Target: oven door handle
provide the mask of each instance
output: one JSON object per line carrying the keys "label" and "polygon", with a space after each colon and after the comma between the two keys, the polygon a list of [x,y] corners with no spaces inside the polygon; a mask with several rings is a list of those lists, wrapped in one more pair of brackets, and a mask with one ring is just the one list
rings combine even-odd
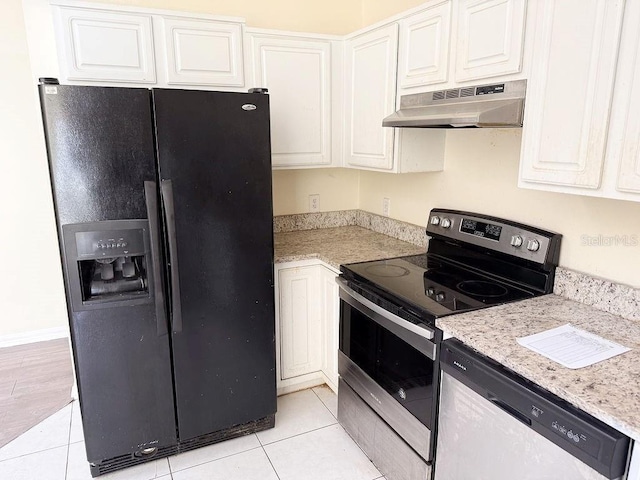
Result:
{"label": "oven door handle", "polygon": [[398,326],[415,334],[425,339],[430,340],[434,338],[435,332],[427,327],[414,324],[388,311],[362,296],[349,287],[346,280],[340,277],[336,277],[336,281],[340,288],[340,297],[348,303],[356,308],[358,307],[348,300],[351,299],[387,320]]}

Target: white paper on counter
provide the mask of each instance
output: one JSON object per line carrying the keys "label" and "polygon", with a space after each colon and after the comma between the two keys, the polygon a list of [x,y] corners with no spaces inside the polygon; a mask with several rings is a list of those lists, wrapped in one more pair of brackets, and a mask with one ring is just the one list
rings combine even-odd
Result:
{"label": "white paper on counter", "polygon": [[556,362],[570,369],[576,369],[591,365],[631,350],[619,344],[605,339],[599,336],[577,328],[568,324],[563,326],[544,331],[533,335],[516,339],[519,344]]}

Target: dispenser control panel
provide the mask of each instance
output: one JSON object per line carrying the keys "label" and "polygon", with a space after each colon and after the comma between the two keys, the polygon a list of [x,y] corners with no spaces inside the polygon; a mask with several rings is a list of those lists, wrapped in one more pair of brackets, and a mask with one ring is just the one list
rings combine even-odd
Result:
{"label": "dispenser control panel", "polygon": [[92,258],[140,255],[145,253],[144,233],[143,229],[129,229],[125,230],[112,230],[75,232],[78,258]]}

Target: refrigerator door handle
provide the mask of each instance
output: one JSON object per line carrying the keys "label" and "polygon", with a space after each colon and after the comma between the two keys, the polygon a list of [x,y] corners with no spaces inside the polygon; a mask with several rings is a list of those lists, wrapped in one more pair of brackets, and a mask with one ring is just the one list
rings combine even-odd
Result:
{"label": "refrigerator door handle", "polygon": [[149,225],[149,232],[151,252],[151,260],[153,272],[153,283],[157,328],[157,336],[166,335],[168,332],[165,305],[165,301],[162,282],[162,270],[160,253],[161,249],[160,244],[160,235],[158,211],[156,182],[146,181],[144,183],[145,200]]}
{"label": "refrigerator door handle", "polygon": [[161,180],[161,195],[163,204],[168,236],[171,289],[171,300],[172,298],[171,316],[172,332],[177,333],[182,332],[182,322],[178,264],[177,241],[175,222],[175,215],[172,182],[171,180]]}

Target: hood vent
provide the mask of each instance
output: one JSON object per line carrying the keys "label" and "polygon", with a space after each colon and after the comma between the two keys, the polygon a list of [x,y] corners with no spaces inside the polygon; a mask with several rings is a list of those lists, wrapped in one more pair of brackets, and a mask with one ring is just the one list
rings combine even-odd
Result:
{"label": "hood vent", "polygon": [[526,80],[513,81],[487,85],[465,87],[458,89],[450,89],[402,96],[400,102],[400,109],[383,120],[382,126],[397,127],[448,128],[455,127],[522,127],[526,86]]}

